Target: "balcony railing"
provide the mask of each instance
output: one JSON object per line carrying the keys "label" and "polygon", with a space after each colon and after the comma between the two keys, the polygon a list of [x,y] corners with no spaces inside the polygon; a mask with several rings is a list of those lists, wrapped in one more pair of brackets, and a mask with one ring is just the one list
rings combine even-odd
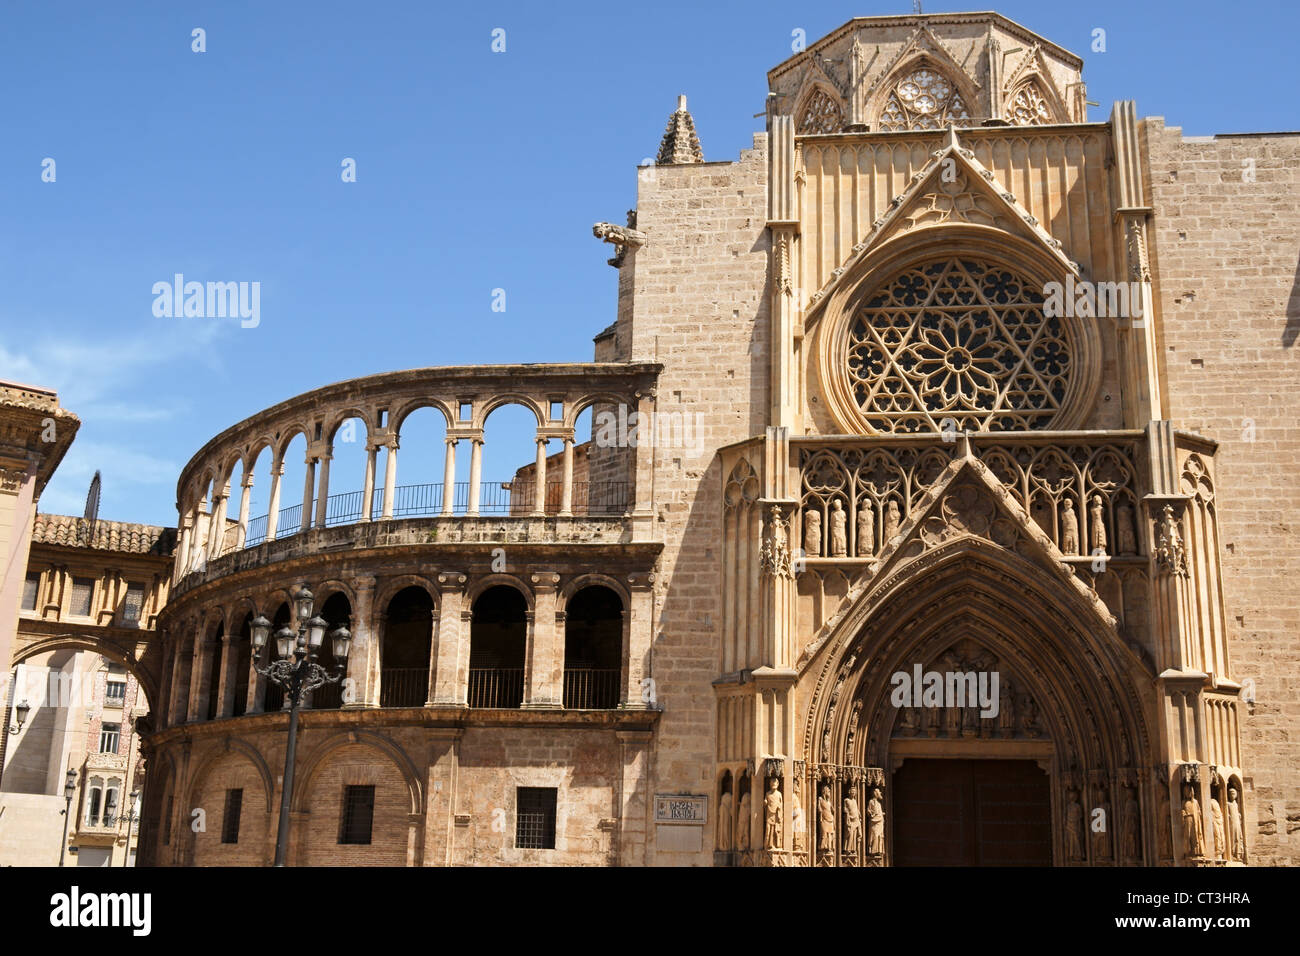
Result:
{"label": "balcony railing", "polygon": [[380,671],[380,707],[419,707],[427,703],[429,672],[427,668],[389,668]]}
{"label": "balcony railing", "polygon": [[519,708],[523,701],[523,668],[471,668],[469,672],[468,695],[468,705],[472,708]]}
{"label": "balcony railing", "polygon": [[565,709],[611,709],[617,707],[619,700],[619,689],[620,673],[619,669],[566,668],[564,675],[564,695],[563,700]]}
{"label": "balcony railing", "polygon": [[[449,513],[444,507],[444,485],[440,482],[398,486],[394,489],[393,518],[432,517],[442,515],[465,516],[470,498],[470,482],[457,482],[452,485],[452,499]],[[630,509],[630,483],[626,481],[573,481],[572,514],[586,516],[615,516],[624,514]],[[483,515],[527,516],[535,512],[536,482],[514,480],[507,482],[483,482],[480,489],[479,513]],[[330,527],[355,523],[363,518],[363,491],[354,491],[329,496],[326,500],[325,524]],[[283,539],[301,531],[302,505],[298,504],[278,511],[276,538]],[[249,519],[243,547],[253,547],[266,541],[269,515]],[[547,481],[545,511],[549,515],[558,514],[562,507],[563,487],[561,483]],[[371,501],[370,520],[378,520],[383,514],[383,488],[375,488]],[[224,540],[225,550],[233,548],[238,540],[237,527],[227,531]]]}

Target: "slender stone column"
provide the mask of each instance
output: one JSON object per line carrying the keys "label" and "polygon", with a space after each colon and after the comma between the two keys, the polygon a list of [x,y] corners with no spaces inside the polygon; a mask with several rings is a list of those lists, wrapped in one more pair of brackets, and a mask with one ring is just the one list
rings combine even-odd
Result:
{"label": "slender stone column", "polygon": [[214,491],[212,514],[208,531],[207,556],[209,560],[218,557],[221,552],[223,543],[226,507],[229,493],[228,488],[220,492]]}
{"label": "slender stone column", "polygon": [[377,667],[371,663],[378,655],[373,603],[376,578],[371,576],[353,578],[352,583],[356,598],[352,611],[352,619],[349,626],[353,636],[348,659],[342,709],[359,709],[378,706]]}
{"label": "slender stone column", "polygon": [[374,489],[375,485],[377,446],[367,442],[367,458],[363,483],[361,515],[358,521],[369,522],[372,517],[372,506]]}
{"label": "slender stone column", "polygon": [[251,473],[246,473],[241,480],[242,487],[238,523],[238,529],[235,548],[242,548],[246,540],[251,501],[251,492],[255,476]]}
{"label": "slender stone column", "polygon": [[467,516],[478,516],[480,512],[481,478],[481,467],[483,440],[479,438],[472,438],[472,455],[471,460],[469,498]]}
{"label": "slender stone column", "polygon": [[316,461],[308,454],[305,464],[304,493],[301,512],[300,532],[305,533],[311,528],[313,494],[315,486]]}
{"label": "slender stone column", "polygon": [[470,647],[469,618],[465,595],[467,577],[464,573],[450,571],[437,574],[439,591],[436,659],[431,704],[465,706],[467,701],[468,669]]}
{"label": "slender stone column", "polygon": [[626,615],[623,673],[624,685],[622,707],[629,709],[655,709],[657,705],[657,690],[652,681],[643,688],[642,680],[648,677],[650,650],[653,640],[653,604],[655,575],[651,572],[638,572],[627,577],[631,588],[631,605]]}
{"label": "slender stone column", "polygon": [[566,517],[573,515],[573,502],[574,446],[575,438],[571,436],[564,439],[563,474],[562,497],[559,514]]}
{"label": "slender stone column", "polygon": [[549,709],[563,707],[563,683],[564,639],[557,625],[558,593],[559,574],[552,572],[536,572],[531,577],[535,599],[526,665],[527,683],[524,704],[525,709]]}
{"label": "slender stone column", "polygon": [[217,717],[222,718],[232,716],[233,710],[239,637],[228,626],[224,631],[221,639],[222,653],[222,667],[219,679]]}
{"label": "slender stone column", "polygon": [[268,509],[266,541],[269,542],[275,540],[278,526],[278,516],[280,500],[280,492],[284,467],[282,459],[273,459],[271,471],[271,485]]}
{"label": "slender stone column", "polygon": [[537,437],[536,442],[537,446],[535,476],[535,499],[532,512],[534,516],[544,515],[546,510],[545,491],[546,487],[547,453],[547,442],[545,438]]}
{"label": "slender stone column", "polygon": [[382,517],[386,519],[392,519],[394,510],[397,467],[397,453],[399,445],[398,436],[392,435],[386,443],[387,450]]}
{"label": "slender stone column", "polygon": [[317,528],[326,528],[329,488],[330,463],[333,455],[327,454],[320,457],[320,474],[316,507],[316,519],[315,524]]}
{"label": "slender stone column", "polygon": [[454,507],[455,473],[455,449],[458,439],[449,436],[445,440],[445,452],[442,515],[452,515]]}

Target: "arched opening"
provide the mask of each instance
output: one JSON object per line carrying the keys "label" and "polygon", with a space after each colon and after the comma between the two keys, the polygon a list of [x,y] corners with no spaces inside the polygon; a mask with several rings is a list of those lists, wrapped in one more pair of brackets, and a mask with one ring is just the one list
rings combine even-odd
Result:
{"label": "arched opening", "polygon": [[[317,662],[329,675],[333,675],[339,663],[334,657],[330,632],[340,625],[351,628],[351,608],[349,599],[343,591],[332,593],[325,601],[318,613],[329,624],[321,647],[317,655]],[[326,684],[312,691],[310,707],[314,709],[337,709],[343,703],[342,680],[338,682]]]}
{"label": "arched opening", "polygon": [[[575,420],[575,456],[573,497],[575,514],[602,515],[622,515],[631,509],[631,466],[632,460],[631,427],[626,423],[631,411],[626,404],[596,401],[583,408]],[[651,432],[655,426],[645,422],[645,429],[636,431],[638,442],[658,439]]]}
{"label": "arched opening", "polygon": [[234,693],[232,709],[232,716],[242,716],[247,710],[249,685],[251,666],[251,622],[254,616],[250,611],[244,618],[236,635],[235,646]]}
{"label": "arched opening", "polygon": [[515,588],[505,585],[498,585],[487,589],[474,601],[472,613],[468,702],[470,707],[487,708],[518,708],[523,702],[524,669],[527,632],[527,606],[523,595]]}
{"label": "arched opening", "polygon": [[[283,626],[293,627],[291,605],[287,602],[282,602],[272,618],[271,636],[262,652],[262,666],[266,666],[275,658],[274,639],[273,635]],[[263,711],[268,713],[283,709],[286,699],[283,687],[264,676],[258,675],[264,686]]]}
{"label": "arched opening", "polygon": [[565,624],[564,707],[568,709],[608,709],[618,706],[623,644],[623,602],[616,592],[606,586],[594,585],[579,590],[566,605]]}
{"label": "arched opening", "polygon": [[[315,499],[315,477],[309,474],[306,458],[308,444],[306,433],[299,432],[288,442],[283,455],[275,533],[275,539],[284,539],[302,531],[304,501],[310,509]],[[312,477],[312,483],[308,487],[307,480]]]}
{"label": "arched opening", "polygon": [[400,591],[389,601],[384,620],[384,630],[381,648],[380,707],[422,707],[428,699],[429,673],[432,649],[433,601],[428,592],[417,586],[409,586]]}
{"label": "arched opening", "polygon": [[368,433],[365,421],[354,415],[340,422],[328,439],[330,444],[330,467],[327,489],[328,493],[325,517],[327,526],[331,526],[354,523],[362,518],[365,505],[363,501],[363,488],[368,456],[367,445]]}
{"label": "arched opening", "polygon": [[[479,506],[479,513],[521,515],[534,513],[538,508],[537,471],[537,416],[531,409],[516,403],[506,403],[492,410],[484,423],[484,442],[482,452],[482,483]],[[557,450],[558,442],[550,441],[545,449],[548,459],[544,484],[548,487],[554,482],[558,483],[555,492],[558,501],[560,474],[553,474],[548,455]]]}
{"label": "arched opening", "polygon": [[[438,515],[444,512],[446,437],[447,424],[444,414],[437,407],[423,407],[412,410],[398,423],[400,444],[392,513],[395,518]],[[377,482],[381,504],[384,484],[381,475]],[[456,484],[453,480],[452,499],[456,504]]]}
{"label": "arched opening", "polygon": [[222,675],[224,626],[224,622],[218,624],[211,634],[204,649],[203,658],[207,663],[206,720],[212,720],[220,716],[221,710],[220,688]]}
{"label": "arched opening", "polygon": [[[272,477],[271,472],[273,452],[269,445],[263,445],[253,456],[249,462],[248,473],[250,484],[248,488],[248,512],[246,525],[242,537],[242,547],[252,547],[265,542],[268,524],[269,495]],[[240,506],[242,514],[243,488],[240,488]]]}

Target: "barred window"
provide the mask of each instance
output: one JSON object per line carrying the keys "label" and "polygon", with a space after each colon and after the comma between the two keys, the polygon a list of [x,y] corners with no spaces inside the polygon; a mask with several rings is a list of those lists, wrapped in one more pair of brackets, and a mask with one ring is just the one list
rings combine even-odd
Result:
{"label": "barred window", "polygon": [[94,587],[94,579],[84,578],[73,578],[69,609],[69,615],[87,617],[91,615],[91,605]]}
{"label": "barred window", "polygon": [[521,787],[517,789],[516,832],[516,848],[555,849],[557,788],[531,788]]}
{"label": "barred window", "polygon": [[242,788],[233,788],[226,791],[221,840],[222,844],[238,844],[238,839],[242,807]]}
{"label": "barred window", "polygon": [[120,705],[124,702],[126,690],[126,682],[121,681],[110,680],[106,682],[105,701],[107,705]]}
{"label": "barred window", "polygon": [[142,585],[136,584],[128,584],[123,610],[123,618],[124,622],[130,623],[139,621],[144,602],[144,589]]}
{"label": "barred window", "polygon": [[41,576],[40,572],[29,572],[25,579],[21,606],[23,610],[33,611],[37,609],[37,606]]}
{"label": "barred window", "polygon": [[120,723],[106,723],[101,724],[99,747],[99,753],[117,753],[119,746],[119,740],[121,727]]}
{"label": "barred window", "polygon": [[344,789],[343,805],[338,840],[338,844],[367,845],[371,844],[375,787],[371,785],[347,785]]}

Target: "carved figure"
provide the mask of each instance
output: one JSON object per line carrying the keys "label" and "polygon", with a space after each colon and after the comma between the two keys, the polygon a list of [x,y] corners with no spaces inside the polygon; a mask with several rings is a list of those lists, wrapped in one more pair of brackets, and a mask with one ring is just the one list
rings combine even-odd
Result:
{"label": "carved figure", "polygon": [[733,810],[733,802],[732,795],[729,791],[723,793],[719,801],[718,820],[717,849],[724,851],[732,850]]}
{"label": "carved figure", "polygon": [[794,852],[801,852],[805,850],[805,837],[806,827],[800,794],[800,787],[796,784],[792,790],[792,843]]}
{"label": "carved figure", "polygon": [[1111,806],[1104,790],[1100,794],[1096,808],[1102,812],[1097,815],[1092,832],[1093,856],[1094,860],[1110,859],[1110,834],[1113,821],[1111,810]]}
{"label": "carved figure", "polygon": [[1133,509],[1125,503],[1120,503],[1115,510],[1115,517],[1118,551],[1122,555],[1133,555],[1137,553],[1136,535]]}
{"label": "carved figure", "polygon": [[859,844],[861,833],[861,813],[855,800],[851,794],[844,798],[843,804],[844,810],[844,826],[843,847],[846,855],[855,855]]}
{"label": "carved figure", "polygon": [[830,516],[830,538],[831,556],[836,557],[847,556],[847,515],[840,502],[837,498],[832,504],[832,510]]}
{"label": "carved figure", "polygon": [[770,849],[779,849],[782,845],[782,820],[783,800],[782,795],[778,788],[778,780],[773,776],[769,781],[768,793],[765,798],[765,848]]}
{"label": "carved figure", "polygon": [[1123,831],[1121,846],[1121,852],[1126,860],[1141,860],[1140,813],[1140,807],[1133,788],[1125,788]]}
{"label": "carved figure", "polygon": [[867,855],[872,856],[884,855],[884,826],[885,816],[880,788],[872,788],[871,796],[867,804]]}
{"label": "carved figure", "polygon": [[871,555],[875,553],[873,505],[869,499],[861,504],[858,511],[856,535],[856,556],[863,557]]}
{"label": "carved figure", "polygon": [[1213,837],[1214,841],[1213,855],[1214,859],[1226,859],[1226,838],[1224,813],[1217,797],[1211,796],[1211,813]]}
{"label": "carved figure", "polygon": [[1014,736],[1015,728],[1015,714],[1014,697],[1010,680],[1003,675],[1000,682],[999,695],[999,711],[997,717],[999,736],[1007,737]]}
{"label": "carved figure", "polygon": [[833,853],[835,846],[835,814],[828,786],[823,784],[818,799],[819,831],[819,847],[822,852]]}
{"label": "carved figure", "polygon": [[888,504],[886,511],[884,526],[884,541],[888,543],[898,532],[901,520],[898,503],[891,499]]}
{"label": "carved figure", "polygon": [[742,796],[739,803],[739,810],[737,822],[737,849],[743,852],[751,849],[751,805],[750,794],[747,790]]}
{"label": "carved figure", "polygon": [[1077,791],[1072,789],[1069,793],[1069,800],[1066,810],[1065,841],[1066,847],[1066,855],[1068,860],[1083,860],[1084,832],[1083,809],[1079,802],[1079,796]]}
{"label": "carved figure", "polygon": [[821,514],[814,508],[810,508],[804,514],[804,550],[806,555],[810,557],[821,557]]}
{"label": "carved figure", "polygon": [[1100,495],[1094,495],[1089,510],[1090,519],[1089,524],[1090,539],[1089,544],[1090,552],[1094,554],[1099,553],[1105,554],[1107,547],[1107,535],[1103,516],[1102,501]]}
{"label": "carved figure", "polygon": [[1230,855],[1233,860],[1245,862],[1244,832],[1241,806],[1237,798],[1237,790],[1229,787],[1228,794],[1228,822],[1230,842]]}
{"label": "carved figure", "polygon": [[1187,858],[1201,858],[1204,852],[1203,823],[1200,804],[1196,797],[1192,785],[1188,784],[1183,787],[1183,801],[1181,816],[1184,838],[1184,853]]}
{"label": "carved figure", "polygon": [[1066,498],[1063,504],[1063,510],[1061,518],[1061,551],[1066,555],[1077,555],[1079,551],[1079,540],[1078,517],[1074,511],[1072,499]]}

